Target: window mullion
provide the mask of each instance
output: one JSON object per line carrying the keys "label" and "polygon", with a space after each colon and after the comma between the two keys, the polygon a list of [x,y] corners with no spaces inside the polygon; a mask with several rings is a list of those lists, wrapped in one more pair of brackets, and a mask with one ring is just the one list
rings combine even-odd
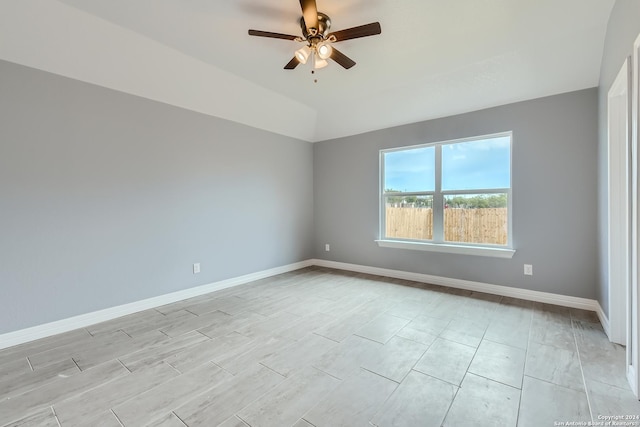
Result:
{"label": "window mullion", "polygon": [[441,189],[442,179],[442,146],[439,144],[435,146],[435,192],[433,198],[433,241],[439,243],[444,241],[444,208],[443,197]]}

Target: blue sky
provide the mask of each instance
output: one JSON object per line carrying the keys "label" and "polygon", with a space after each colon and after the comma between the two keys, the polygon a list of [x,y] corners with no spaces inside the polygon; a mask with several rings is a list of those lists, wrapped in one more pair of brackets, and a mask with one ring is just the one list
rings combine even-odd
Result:
{"label": "blue sky", "polygon": [[[510,187],[510,136],[502,136],[489,139],[442,145],[443,190],[466,190],[500,188]],[[402,191],[435,191],[435,147],[429,146],[408,150],[388,152],[384,154],[385,170],[385,189],[392,189]]]}

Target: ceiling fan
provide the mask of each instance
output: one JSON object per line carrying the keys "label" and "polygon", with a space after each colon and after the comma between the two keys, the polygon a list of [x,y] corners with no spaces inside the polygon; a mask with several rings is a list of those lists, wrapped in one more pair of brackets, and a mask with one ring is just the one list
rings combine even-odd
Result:
{"label": "ceiling fan", "polygon": [[303,47],[297,50],[290,62],[285,65],[284,69],[291,70],[296,68],[300,63],[305,64],[311,59],[314,69],[322,68],[328,65],[327,59],[332,59],[347,70],[357,63],[333,47],[334,43],[352,39],[380,34],[381,30],[380,22],[376,22],[330,33],[331,21],[327,15],[317,11],[316,0],[300,0],[302,11],[300,22],[303,37],[250,29],[247,34],[254,36],[283,39],[306,43]]}

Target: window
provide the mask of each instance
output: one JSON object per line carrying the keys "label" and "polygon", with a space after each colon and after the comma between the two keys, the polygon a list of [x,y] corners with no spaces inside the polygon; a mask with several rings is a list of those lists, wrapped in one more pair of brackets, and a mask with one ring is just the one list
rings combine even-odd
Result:
{"label": "window", "polygon": [[507,133],[380,151],[381,179],[381,227],[379,245],[386,246],[508,257],[513,256],[511,229],[511,148],[512,133]]}

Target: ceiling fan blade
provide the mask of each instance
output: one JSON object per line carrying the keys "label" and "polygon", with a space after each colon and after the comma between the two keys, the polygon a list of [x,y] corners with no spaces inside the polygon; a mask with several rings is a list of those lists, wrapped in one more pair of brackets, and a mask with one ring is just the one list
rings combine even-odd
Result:
{"label": "ceiling fan blade", "polygon": [[289,70],[295,69],[296,68],[298,64],[300,64],[299,60],[294,56],[290,62],[285,65],[284,69]]}
{"label": "ceiling fan blade", "polygon": [[358,38],[381,34],[381,27],[379,22],[372,23],[330,33],[327,37],[335,36],[337,42]]}
{"label": "ceiling fan blade", "polygon": [[300,0],[303,18],[308,32],[312,28],[318,29],[318,14],[316,2],[315,0]]}
{"label": "ceiling fan blade", "polygon": [[298,37],[296,36],[290,35],[265,31],[255,30],[250,29],[247,33],[251,36],[255,36],[273,38],[289,40],[294,40]]}
{"label": "ceiling fan blade", "polygon": [[340,65],[346,69],[349,69],[355,65],[357,63],[339,51],[334,47],[333,47],[331,55],[331,59],[332,59]]}

